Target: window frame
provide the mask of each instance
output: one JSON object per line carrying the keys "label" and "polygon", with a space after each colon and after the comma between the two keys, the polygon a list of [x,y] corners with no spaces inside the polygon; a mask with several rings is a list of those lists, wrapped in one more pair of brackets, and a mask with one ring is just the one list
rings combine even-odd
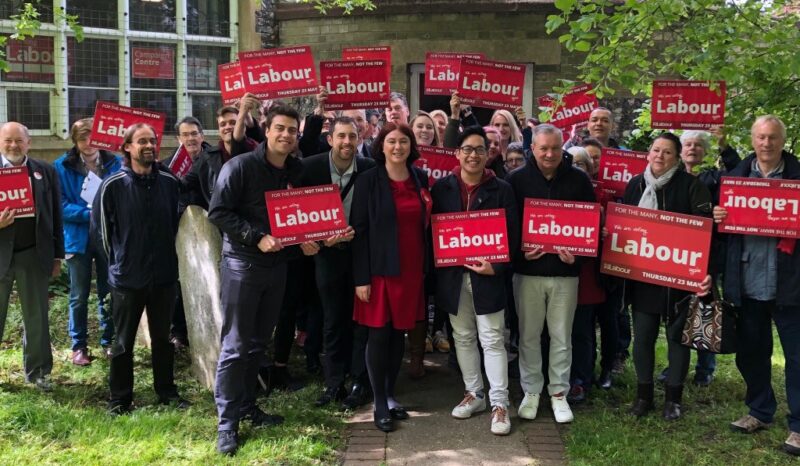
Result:
{"label": "window frame", "polygon": [[[158,42],[176,45],[176,114],[180,117],[192,114],[192,95],[220,95],[218,90],[192,90],[188,88],[188,62],[187,45],[228,46],[230,51],[229,59],[233,60],[238,54],[238,0],[228,0],[229,18],[229,37],[193,35],[187,33],[187,0],[176,0],[176,33],[162,33],[131,30],[129,22],[129,0],[116,0],[118,17],[116,29],[84,27],[85,38],[113,39],[118,41],[119,84],[118,93],[118,104],[129,106],[131,101],[131,67],[130,62],[131,42]],[[50,130],[30,130],[32,136],[56,136],[66,141],[69,137],[70,120],[69,109],[69,91],[67,51],[67,37],[74,37],[74,33],[62,22],[55,23],[43,23],[37,35],[54,37],[54,84],[42,83],[25,83],[0,80],[0,121],[8,121],[8,91],[50,91]],[[0,33],[10,34],[14,32],[12,20],[0,19]],[[67,0],[52,0],[53,9],[66,11]],[[214,128],[209,128],[204,131],[210,135],[218,135],[219,131]],[[92,86],[71,86],[78,88],[96,88]],[[165,128],[165,132],[171,132],[173,128]],[[152,92],[159,89],[145,89]]]}

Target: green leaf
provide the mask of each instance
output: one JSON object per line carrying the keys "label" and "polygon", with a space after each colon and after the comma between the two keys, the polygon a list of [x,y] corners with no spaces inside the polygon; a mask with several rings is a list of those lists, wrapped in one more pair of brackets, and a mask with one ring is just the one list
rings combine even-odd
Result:
{"label": "green leaf", "polygon": [[573,8],[575,6],[576,0],[555,0],[554,4],[556,8],[564,12],[570,12]]}
{"label": "green leaf", "polygon": [[590,50],[591,46],[590,42],[584,41],[576,41],[574,45],[574,49],[581,52],[587,52]]}

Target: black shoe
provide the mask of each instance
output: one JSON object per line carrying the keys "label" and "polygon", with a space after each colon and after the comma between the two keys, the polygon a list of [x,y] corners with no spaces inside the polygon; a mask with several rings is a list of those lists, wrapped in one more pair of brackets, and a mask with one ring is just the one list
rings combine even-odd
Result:
{"label": "black shoe", "polygon": [[668,421],[671,421],[679,419],[681,415],[681,408],[683,385],[672,386],[668,385],[665,388],[665,403],[663,411],[663,418]]}
{"label": "black shoe", "polygon": [[132,411],[132,407],[130,404],[126,404],[118,402],[109,402],[107,409],[108,414],[115,417],[127,414]]}
{"label": "black shoe", "polygon": [[607,390],[612,387],[612,376],[611,371],[602,371],[598,380],[597,381],[597,385],[601,388]]}
{"label": "black shoe", "polygon": [[254,427],[262,427],[278,425],[284,422],[284,417],[277,415],[271,415],[266,413],[257,407],[255,407],[245,415],[241,416],[241,420],[246,421],[250,421]]}
{"label": "black shoe", "polygon": [[309,375],[314,375],[314,376],[322,374],[322,366],[318,357],[307,356],[306,363],[306,370]]}
{"label": "black shoe", "polygon": [[583,386],[579,384],[574,384],[567,395],[567,400],[570,405],[575,404],[579,404],[585,402],[587,398],[586,390]]}
{"label": "black shoe", "polygon": [[269,382],[271,390],[282,390],[292,392],[297,391],[305,387],[305,384],[293,378],[287,366],[272,366],[269,370]]}
{"label": "black shoe", "polygon": [[409,415],[405,409],[405,408],[399,406],[397,407],[389,409],[390,417],[394,420],[405,420],[409,418]]}
{"label": "black shoe", "polygon": [[696,372],[693,381],[694,385],[701,387],[705,387],[709,386],[713,379],[713,373]]}
{"label": "black shoe", "polygon": [[382,431],[387,433],[394,431],[394,422],[391,417],[377,418],[375,413],[374,415],[374,423],[377,428]]}
{"label": "black shoe", "polygon": [[227,430],[223,431],[219,431],[218,434],[217,446],[216,448],[219,453],[227,455],[234,455],[238,449],[238,435],[237,431],[231,430]]}
{"label": "black shoe", "polygon": [[173,406],[177,409],[182,410],[188,409],[191,405],[189,401],[177,395],[176,396],[159,398],[159,404],[169,406]]}
{"label": "black shoe", "polygon": [[368,403],[370,399],[367,388],[363,385],[358,383],[354,383],[350,393],[342,402],[341,407],[342,410],[354,410]]}
{"label": "black shoe", "polygon": [[669,367],[665,367],[659,375],[656,380],[660,384],[665,384],[669,374]]}
{"label": "black shoe", "polygon": [[347,395],[344,385],[339,385],[341,386],[331,388],[327,388],[321,396],[315,401],[315,406],[320,407],[325,406],[329,404],[334,401],[341,401],[345,399]]}
{"label": "black shoe", "polygon": [[640,383],[637,386],[637,397],[630,410],[631,414],[637,417],[642,417],[651,411],[654,407],[653,399],[654,395],[654,387],[653,383],[648,383],[644,384]]}
{"label": "black shoe", "polygon": [[173,346],[176,351],[180,351],[184,350],[189,347],[189,343],[187,338],[182,335],[174,335],[170,337],[170,342]]}
{"label": "black shoe", "polygon": [[621,374],[625,372],[626,361],[628,357],[626,353],[618,353],[614,361],[613,360],[612,372],[615,374]]}

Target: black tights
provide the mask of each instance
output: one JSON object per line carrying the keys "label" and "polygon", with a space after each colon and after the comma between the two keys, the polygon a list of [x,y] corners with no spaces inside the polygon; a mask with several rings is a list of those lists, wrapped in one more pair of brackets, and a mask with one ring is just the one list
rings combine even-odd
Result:
{"label": "black tights", "polygon": [[[653,378],[655,362],[655,351],[656,341],[659,335],[662,318],[660,314],[652,314],[633,311],[633,318],[634,337],[633,342],[633,359],[639,383],[653,383]],[[687,375],[690,359],[690,349],[667,338],[669,373],[667,379],[667,385],[674,386],[682,385]]]}
{"label": "black tights", "polygon": [[382,328],[369,328],[369,332],[366,350],[366,364],[374,396],[375,415],[377,419],[389,417],[389,409],[400,406],[394,398],[395,386],[400,369],[404,350],[404,331],[394,329],[391,322]]}

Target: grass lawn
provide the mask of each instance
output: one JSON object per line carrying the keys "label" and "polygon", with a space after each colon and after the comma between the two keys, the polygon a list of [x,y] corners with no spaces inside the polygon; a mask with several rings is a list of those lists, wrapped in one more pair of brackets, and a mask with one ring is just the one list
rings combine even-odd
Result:
{"label": "grass lawn", "polygon": [[[163,464],[327,464],[337,463],[337,450],[343,447],[344,417],[331,408],[324,410],[312,407],[321,387],[317,382],[294,394],[274,393],[259,403],[264,409],[284,416],[287,420],[282,426],[260,429],[243,426],[239,436],[245,443],[233,459],[220,456],[215,452],[216,432],[216,412],[212,393],[195,382],[190,373],[188,356],[184,353],[176,358],[176,382],[182,395],[194,404],[187,411],[181,411],[157,405],[153,390],[149,350],[140,347],[135,354],[135,412],[114,419],[106,414],[108,363],[104,358],[97,358],[90,367],[77,367],[70,363],[70,342],[67,332],[67,298],[59,295],[51,301],[50,315],[52,342],[54,349],[53,392],[44,394],[25,382],[22,367],[21,322],[18,305],[11,303],[4,340],[0,346],[0,465],[40,464],[89,464],[94,465]],[[90,344],[93,354],[100,354],[96,318],[90,311]]]}
{"label": "grass lawn", "polygon": [[[664,398],[663,387],[656,385],[656,410],[645,418],[638,420],[627,413],[636,393],[636,380],[632,361],[629,360],[624,374],[616,377],[614,387],[608,391],[594,389],[587,404],[575,408],[575,421],[566,431],[565,442],[571,465],[758,465],[796,464],[796,460],[779,449],[788,435],[786,420],[787,409],[784,385],[784,360],[778,339],[775,333],[772,380],[779,404],[774,424],[770,429],[751,435],[731,432],[727,425],[748,412],[744,404],[744,383],[735,365],[734,355],[718,355],[715,379],[709,387],[702,388],[687,384],[683,401],[683,416],[678,421],[670,422],[664,421],[661,416]],[[662,336],[659,341],[656,370],[660,372],[666,363],[666,343]],[[693,353],[689,374],[689,381],[693,376],[696,357]]]}

